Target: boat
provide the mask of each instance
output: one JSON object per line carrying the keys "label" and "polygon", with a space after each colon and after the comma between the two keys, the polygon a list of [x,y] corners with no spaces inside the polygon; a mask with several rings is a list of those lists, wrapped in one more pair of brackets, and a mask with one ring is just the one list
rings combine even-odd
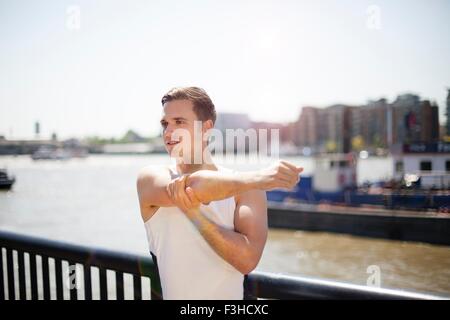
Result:
{"label": "boat", "polygon": [[53,148],[42,146],[30,156],[34,160],[65,160],[71,158],[71,154],[68,151],[61,148]]}
{"label": "boat", "polygon": [[5,190],[10,190],[15,181],[15,177],[10,177],[7,172],[6,169],[0,169],[0,189]]}
{"label": "boat", "polygon": [[332,204],[356,207],[379,207],[392,210],[400,209],[420,211],[434,210],[440,212],[450,212],[450,144],[442,143],[437,143],[431,146],[426,144],[412,144],[404,145],[400,152],[391,153],[394,176],[390,180],[379,181],[357,185],[357,165],[358,157],[357,153],[337,154],[329,154],[315,155],[314,160],[315,168],[312,176],[302,176],[299,183],[292,191],[280,190],[281,189],[269,191],[267,195],[269,201],[280,202],[319,204]]}

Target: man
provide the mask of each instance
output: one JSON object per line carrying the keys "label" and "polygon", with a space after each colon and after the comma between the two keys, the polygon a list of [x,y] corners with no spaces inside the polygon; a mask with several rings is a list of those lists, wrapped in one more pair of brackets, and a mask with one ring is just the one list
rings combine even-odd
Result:
{"label": "man", "polygon": [[[256,267],[261,257],[267,236],[267,207],[265,190],[276,188],[293,188],[299,180],[299,174],[303,169],[282,160],[266,169],[249,172],[236,172],[216,165],[212,160],[205,137],[213,127],[216,119],[215,107],[210,98],[204,90],[196,87],[173,88],[162,98],[163,114],[161,121],[165,146],[169,154],[177,159],[174,166],[148,166],[142,169],[137,180],[137,187],[141,213],[147,233],[150,250],[158,265],[164,299],[243,299],[243,277]],[[192,161],[197,145],[200,145],[200,161]],[[201,135],[195,134],[195,124],[200,122]],[[187,133],[181,137],[175,133],[179,131]]]}

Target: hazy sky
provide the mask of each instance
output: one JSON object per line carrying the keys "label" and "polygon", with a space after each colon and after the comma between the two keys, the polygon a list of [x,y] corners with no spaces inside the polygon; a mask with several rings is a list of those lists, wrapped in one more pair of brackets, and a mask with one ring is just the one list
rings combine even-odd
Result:
{"label": "hazy sky", "polygon": [[33,136],[33,122],[40,121],[44,137],[56,131],[60,138],[91,135],[118,136],[131,128],[146,136],[159,133],[160,99],[167,90],[175,86],[197,85],[205,88],[212,98],[218,111],[247,112],[253,120],[292,121],[298,117],[301,106],[309,105],[322,107],[335,103],[363,104],[369,99],[385,97],[391,100],[399,93],[412,92],[439,103],[442,123],[444,119],[446,89],[450,84],[450,0],[391,1],[282,1],[198,1],[112,1],[0,0],[0,133],[10,138],[28,138]]}

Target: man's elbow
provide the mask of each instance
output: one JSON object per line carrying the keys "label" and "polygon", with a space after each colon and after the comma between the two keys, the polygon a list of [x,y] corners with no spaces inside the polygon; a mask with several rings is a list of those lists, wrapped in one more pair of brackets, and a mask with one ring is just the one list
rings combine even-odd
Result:
{"label": "man's elbow", "polygon": [[251,257],[247,259],[244,259],[238,269],[241,273],[245,275],[251,273],[257,266],[259,262],[260,258],[259,256],[254,256],[256,257]]}
{"label": "man's elbow", "polygon": [[208,191],[208,187],[204,178],[200,176],[196,175],[195,176],[195,173],[190,175],[186,181],[186,187],[190,187],[193,191],[198,200],[203,203],[206,203],[210,202]]}

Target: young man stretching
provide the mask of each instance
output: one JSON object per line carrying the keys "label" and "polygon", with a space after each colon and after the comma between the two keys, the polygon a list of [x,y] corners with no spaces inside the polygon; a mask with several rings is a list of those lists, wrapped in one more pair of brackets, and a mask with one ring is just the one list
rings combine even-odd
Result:
{"label": "young man stretching", "polygon": [[[265,169],[248,172],[236,172],[214,164],[204,136],[213,128],[216,118],[215,108],[210,98],[204,90],[196,87],[173,88],[162,98],[163,112],[161,122],[165,147],[169,154],[176,158],[176,164],[171,166],[148,166],[142,169],[137,180],[137,187],[141,213],[147,233],[149,248],[158,265],[164,299],[243,299],[243,278],[258,265],[267,239],[267,207],[265,190],[276,188],[293,188],[299,181],[299,174],[303,169],[285,161],[280,161]],[[193,160],[196,146],[201,146],[201,161],[186,161],[187,157]],[[200,135],[194,133],[194,124],[201,120]],[[181,138],[174,131],[189,133]],[[175,154],[175,148],[182,151]]]}

